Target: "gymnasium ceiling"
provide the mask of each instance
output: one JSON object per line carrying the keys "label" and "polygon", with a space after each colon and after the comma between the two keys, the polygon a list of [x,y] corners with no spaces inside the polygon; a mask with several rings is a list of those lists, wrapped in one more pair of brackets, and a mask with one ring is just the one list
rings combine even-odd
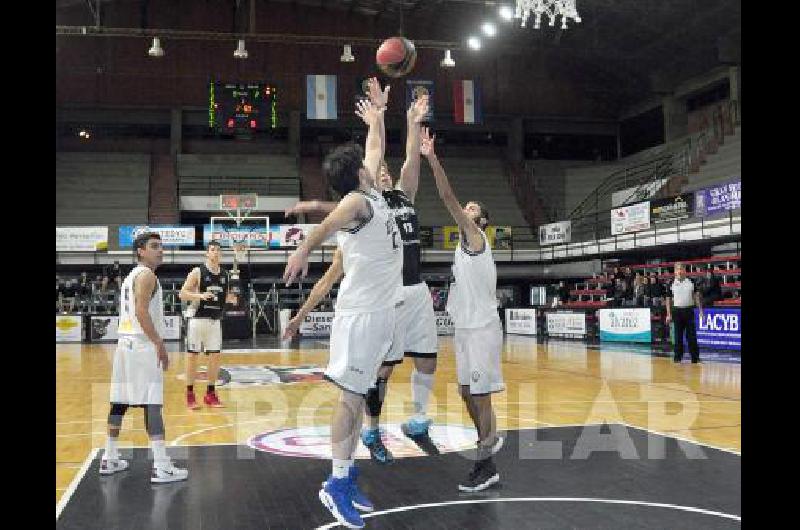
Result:
{"label": "gymnasium ceiling", "polygon": [[[503,26],[499,34],[481,53],[498,53],[506,57],[534,51],[556,59],[547,61],[584,85],[594,85],[599,92],[614,90],[624,78],[625,85],[638,87],[635,93],[626,93],[625,98],[643,98],[656,93],[667,92],[681,82],[721,65],[741,63],[741,0],[577,0],[577,7],[582,19],[582,24],[570,23],[570,28],[550,27],[543,21],[541,29],[520,28],[517,20]],[[289,5],[297,9],[314,8],[329,11],[334,19],[350,13],[369,21],[372,32],[395,33],[401,29],[409,37],[433,42],[458,44],[454,48],[462,47],[468,34],[479,34],[480,23],[489,19],[497,20],[498,4],[514,1],[454,0],[192,0],[199,2],[229,4],[232,16],[218,32],[247,31],[248,16],[277,4]],[[85,25],[93,25],[98,8],[101,14],[114,8],[113,4],[138,5],[142,10],[163,8],[164,3],[147,0],[56,0],[57,24],[76,24],[75,13],[83,13]],[[347,36],[377,37],[366,30],[360,36],[348,31]],[[181,24],[181,30],[194,29],[209,31],[209,27],[193,28]]]}

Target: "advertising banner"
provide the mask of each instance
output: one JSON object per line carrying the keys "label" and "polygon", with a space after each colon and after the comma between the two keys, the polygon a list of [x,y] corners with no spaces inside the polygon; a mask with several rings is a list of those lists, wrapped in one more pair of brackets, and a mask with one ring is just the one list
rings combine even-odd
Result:
{"label": "advertising banner", "polygon": [[[91,342],[108,341],[115,341],[119,338],[118,331],[119,318],[115,315],[92,315],[90,319],[89,337]],[[181,340],[181,317],[174,315],[166,315],[164,325],[164,340]]]}
{"label": "advertising banner", "polygon": [[533,335],[537,335],[537,329],[536,310],[531,308],[522,308],[518,309],[505,309],[505,315],[506,333],[512,334]]}
{"label": "advertising banner", "polygon": [[586,314],[579,312],[548,312],[546,315],[547,335],[553,337],[585,337],[586,333]]}
{"label": "advertising banner", "polygon": [[650,201],[650,221],[653,223],[659,223],[688,218],[694,216],[694,208],[695,198],[693,193],[689,193],[663,199],[659,199]]}
{"label": "advertising banner", "polygon": [[539,245],[548,245],[566,243],[571,242],[571,221],[568,220],[539,226]]}
{"label": "advertising banner", "polygon": [[741,208],[741,180],[696,191],[695,194],[695,205],[698,215],[703,216],[725,211]]}
{"label": "advertising banner", "polygon": [[741,308],[720,308],[712,307],[703,309],[703,318],[700,317],[698,308],[694,310],[698,346],[715,349],[736,350],[741,350]]}
{"label": "advertising banner", "polygon": [[645,230],[650,228],[650,201],[640,203],[611,210],[611,231],[612,235],[616,235]]}
{"label": "advertising banner", "polygon": [[108,249],[108,226],[102,226],[60,227],[56,226],[56,251],[95,251]]}
{"label": "advertising banner", "polygon": [[195,243],[195,226],[163,225],[121,225],[119,228],[119,244],[120,248],[132,248],[134,239],[141,233],[150,231],[158,233],[161,236],[162,246],[166,247],[185,246],[193,246]]}
{"label": "advertising banner", "polygon": [[652,341],[650,313],[650,308],[619,308],[617,309],[600,309],[598,313],[599,317],[600,341],[634,342],[643,342],[648,343]]}
{"label": "advertising banner", "polygon": [[299,330],[299,334],[305,337],[329,337],[332,321],[334,317],[334,312],[310,312],[301,324]]}
{"label": "advertising banner", "polygon": [[56,315],[56,342],[80,342],[82,338],[82,333],[81,316],[75,315]]}

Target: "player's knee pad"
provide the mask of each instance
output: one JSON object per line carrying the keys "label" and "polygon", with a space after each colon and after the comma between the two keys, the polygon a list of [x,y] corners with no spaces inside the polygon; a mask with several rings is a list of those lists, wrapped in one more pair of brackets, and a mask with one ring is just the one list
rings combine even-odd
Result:
{"label": "player's knee pad", "polygon": [[117,403],[112,403],[110,409],[108,420],[109,425],[116,427],[120,427],[122,423],[123,418],[129,406],[127,404]]}
{"label": "player's knee pad", "polygon": [[145,408],[145,424],[147,433],[150,437],[163,436],[165,432],[162,414],[162,405],[147,405]]}
{"label": "player's knee pad", "polygon": [[372,417],[376,417],[380,415],[385,395],[387,383],[387,379],[379,377],[376,382],[375,386],[369,389],[365,398],[368,415]]}

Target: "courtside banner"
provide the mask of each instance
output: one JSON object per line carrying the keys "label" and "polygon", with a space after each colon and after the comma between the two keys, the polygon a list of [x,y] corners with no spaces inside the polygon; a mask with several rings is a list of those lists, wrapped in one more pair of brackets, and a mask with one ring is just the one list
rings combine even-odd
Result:
{"label": "courtside banner", "polygon": [[612,235],[616,235],[645,230],[650,228],[650,201],[640,203],[611,210],[611,231]]}
{"label": "courtside banner", "polygon": [[451,316],[445,311],[436,311],[435,314],[437,331],[437,335],[454,335],[454,324]]}
{"label": "courtside banner", "polygon": [[56,342],[80,342],[82,338],[82,329],[81,316],[71,315],[56,315]]}
{"label": "courtside banner", "polygon": [[543,246],[548,245],[564,243],[569,243],[571,240],[571,221],[568,220],[539,226],[539,244]]}
{"label": "courtside banner", "polygon": [[72,227],[64,226],[60,227],[56,226],[56,251],[96,251],[108,249],[108,226],[88,226]]}
{"label": "courtside banner", "polygon": [[[698,346],[715,349],[736,350],[741,350],[741,308],[704,308],[702,319],[696,307],[694,311]],[[688,347],[686,336],[684,336],[684,341]]]}
{"label": "courtside banner", "polygon": [[[116,341],[119,337],[118,333],[119,317],[115,315],[104,316],[102,315],[91,315],[90,320],[89,337],[91,342],[110,341]],[[169,315],[164,317],[164,334],[161,339],[168,340],[180,340],[181,336],[181,316]]]}
{"label": "courtside banner", "polygon": [[166,247],[175,246],[193,246],[195,243],[195,226],[165,225],[121,225],[119,228],[119,244],[120,248],[131,248],[136,237],[143,232],[155,232],[159,234],[161,238],[162,246]]}
{"label": "courtside banner", "polygon": [[696,191],[695,194],[695,205],[698,215],[705,216],[719,212],[733,210],[741,208],[741,180]]}
{"label": "courtside banner", "polygon": [[643,342],[648,343],[652,341],[650,313],[650,308],[619,308],[617,309],[599,309],[599,313],[600,341],[635,342]]}
{"label": "courtside banner", "polygon": [[533,335],[537,335],[537,329],[536,310],[531,308],[521,308],[517,309],[505,309],[505,315],[506,333],[512,334]]}
{"label": "courtside banner", "polygon": [[334,312],[309,312],[299,327],[299,334],[305,337],[326,337],[330,336],[331,325],[334,318]]}
{"label": "courtside banner", "polygon": [[579,312],[548,312],[546,315],[547,335],[553,337],[568,337],[573,338],[586,336],[586,314]]}

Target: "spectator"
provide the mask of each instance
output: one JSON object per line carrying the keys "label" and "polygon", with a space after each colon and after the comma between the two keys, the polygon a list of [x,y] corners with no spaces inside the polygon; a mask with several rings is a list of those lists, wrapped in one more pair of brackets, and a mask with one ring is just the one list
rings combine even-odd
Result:
{"label": "spectator", "polygon": [[649,299],[649,305],[653,307],[660,307],[662,303],[663,294],[663,287],[658,280],[654,273],[649,276],[649,282],[647,291],[647,295]]}
{"label": "spectator", "polygon": [[62,312],[67,312],[71,313],[75,311],[76,300],[79,295],[79,287],[77,278],[66,281],[63,287],[62,308]]}
{"label": "spectator", "polygon": [[56,273],[56,304],[57,312],[63,312],[63,300],[65,288],[64,289],[64,284],[60,276]]}
{"label": "spectator", "polygon": [[704,281],[701,290],[701,295],[703,299],[703,307],[712,307],[716,301],[722,300],[722,295],[721,284],[719,280],[709,268],[706,272]]}
{"label": "spectator", "polygon": [[646,283],[643,275],[637,272],[635,275],[633,285],[633,303],[635,307],[644,307],[645,303],[645,293]]}
{"label": "spectator", "polygon": [[625,281],[621,278],[615,279],[615,285],[613,297],[613,303],[614,307],[622,307],[626,294],[625,285]]}
{"label": "spectator", "polygon": [[566,305],[569,301],[569,295],[570,297],[569,288],[566,286],[564,281],[560,281],[559,286],[557,291],[559,303],[560,306]]}
{"label": "spectator", "polygon": [[116,291],[120,290],[122,278],[122,271],[118,260],[115,260],[113,265],[107,267],[105,273],[109,279],[109,283],[112,284],[112,288]]}

